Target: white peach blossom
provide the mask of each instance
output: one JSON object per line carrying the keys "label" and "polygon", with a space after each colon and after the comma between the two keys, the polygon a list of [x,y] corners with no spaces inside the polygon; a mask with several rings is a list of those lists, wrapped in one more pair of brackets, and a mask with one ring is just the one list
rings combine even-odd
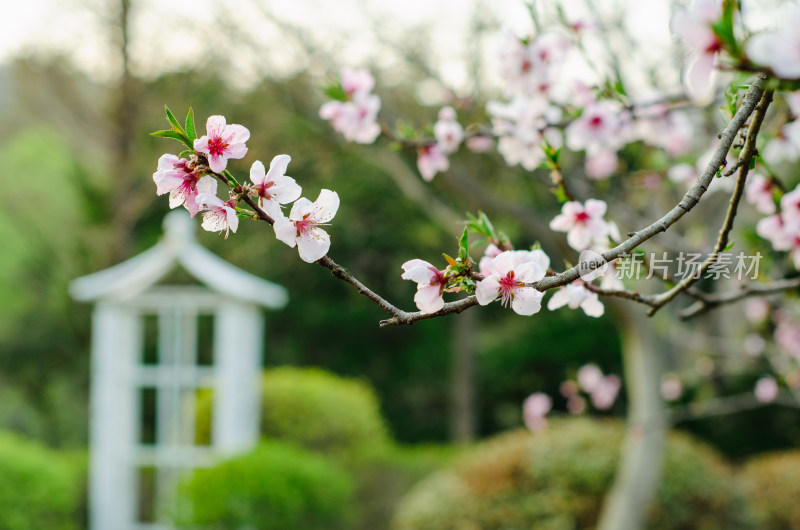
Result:
{"label": "white peach blossom", "polygon": [[401,267],[403,270],[402,279],[414,281],[418,284],[417,292],[414,298],[415,303],[422,313],[433,313],[441,309],[444,305],[443,294],[444,288],[447,282],[443,272],[437,269],[429,262],[419,259],[413,259],[404,263]]}
{"label": "white peach blossom", "polygon": [[541,300],[545,294],[526,284],[537,282],[545,276],[550,261],[541,249],[534,251],[507,251],[500,254],[492,260],[491,273],[476,286],[475,294],[480,305],[487,305],[499,297],[503,306],[509,306],[518,314],[527,316],[537,313],[541,307]]}
{"label": "white peach blossom", "polygon": [[292,202],[298,199],[302,190],[293,178],[284,175],[291,160],[289,155],[284,154],[273,157],[267,172],[262,162],[256,161],[250,168],[250,179],[253,184],[250,189],[259,199],[259,205],[268,215],[274,219],[282,216],[281,205]]}
{"label": "white peach blossom", "polygon": [[598,317],[604,315],[604,307],[597,294],[590,291],[579,281],[567,285],[557,290],[548,301],[547,308],[552,311],[567,305],[571,309],[581,308],[587,316]]}
{"label": "white peach blossom", "polygon": [[314,203],[303,196],[293,204],[289,217],[279,217],[273,226],[277,238],[293,248],[297,246],[301,259],[309,263],[313,263],[326,255],[330,247],[330,236],[320,227],[330,222],[337,213],[340,201],[337,193],[331,190],[323,189]]}

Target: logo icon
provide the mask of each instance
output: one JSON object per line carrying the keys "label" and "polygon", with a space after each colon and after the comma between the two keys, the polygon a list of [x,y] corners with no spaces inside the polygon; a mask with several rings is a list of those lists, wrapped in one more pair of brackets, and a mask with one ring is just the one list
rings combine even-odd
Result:
{"label": "logo icon", "polygon": [[588,282],[604,275],[608,268],[608,263],[601,254],[593,250],[588,249],[581,252],[579,258],[578,269],[581,279]]}

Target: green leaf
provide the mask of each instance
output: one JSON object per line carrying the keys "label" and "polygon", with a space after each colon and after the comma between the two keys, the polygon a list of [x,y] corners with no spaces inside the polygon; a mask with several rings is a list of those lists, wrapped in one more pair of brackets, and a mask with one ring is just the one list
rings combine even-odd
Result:
{"label": "green leaf", "polygon": [[469,229],[465,228],[461,237],[459,241],[459,248],[458,257],[462,263],[466,263],[469,258],[469,251],[468,230]]}
{"label": "green leaf", "polygon": [[493,225],[487,215],[483,211],[479,211],[479,215],[482,223],[486,230],[490,234],[491,238],[495,236],[495,229]]}
{"label": "green leaf", "polygon": [[169,106],[165,105],[165,110],[167,118],[173,128],[176,132],[181,133],[185,135],[185,131],[178,120],[176,119],[174,115],[168,107]]}
{"label": "green leaf", "polygon": [[723,9],[721,19],[711,25],[712,29],[730,55],[735,58],[739,58],[741,54],[739,45],[734,34],[734,13],[738,7],[738,2],[735,0],[727,0],[723,2]]}
{"label": "green leaf", "polygon": [[749,165],[749,169],[751,170],[755,168],[756,164],[756,158],[757,157],[753,156],[750,158]]}
{"label": "green leaf", "polygon": [[190,106],[186,119],[185,124],[185,128],[186,134],[189,140],[193,141],[198,137],[196,132],[194,116],[192,108]]}
{"label": "green leaf", "polygon": [[735,241],[731,241],[723,250],[722,252],[726,252],[730,250],[734,247],[735,243]]}
{"label": "green leaf", "polygon": [[323,88],[323,92],[332,99],[340,101],[347,101],[347,94],[344,90],[340,83]]}
{"label": "green leaf", "polygon": [[179,141],[185,145],[193,151],[193,146],[183,134],[172,130],[162,130],[151,133],[150,132],[150,136],[166,138],[171,138]]}
{"label": "green leaf", "polygon": [[184,150],[179,154],[179,158],[182,158],[187,157],[195,153],[194,152],[193,150]]}

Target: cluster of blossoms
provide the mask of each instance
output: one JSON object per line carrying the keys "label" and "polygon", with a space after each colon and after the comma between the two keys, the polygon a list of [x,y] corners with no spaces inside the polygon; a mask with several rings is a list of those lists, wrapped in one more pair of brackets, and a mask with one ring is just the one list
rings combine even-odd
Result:
{"label": "cluster of blossoms", "polygon": [[563,63],[571,58],[569,41],[558,33],[543,33],[526,42],[508,34],[500,55],[499,70],[506,87],[507,102],[489,101],[486,108],[492,118],[493,132],[498,138],[498,150],[510,166],[520,165],[528,171],[548,164],[548,152],[554,152],[564,145],[572,151],[585,151],[585,174],[592,179],[606,179],[614,173],[618,166],[617,152],[628,143],[640,140],[649,145],[664,149],[671,156],[680,156],[691,148],[695,128],[687,116],[658,101],[663,95],[652,90],[644,97],[629,96],[631,103],[627,109],[617,100],[597,99],[596,90],[574,76],[571,69],[563,68]]}
{"label": "cluster of blossoms", "polygon": [[[559,388],[560,393],[566,400],[566,407],[570,414],[583,414],[587,408],[587,396],[591,402],[593,407],[598,410],[607,410],[611,408],[615,401],[621,387],[621,379],[615,375],[605,375],[596,364],[588,364],[581,367],[578,371],[576,380],[570,379],[563,381]],[[552,408],[553,403],[551,397],[544,393],[538,392],[529,396],[524,400],[522,408],[524,425],[530,430],[536,432],[548,427],[546,417]]]}
{"label": "cluster of blossoms", "polygon": [[581,395],[581,391],[588,396],[594,408],[601,410],[609,410],[614,403],[621,387],[621,379],[614,374],[604,375],[601,369],[596,364],[588,364],[583,366],[578,370],[576,380],[568,379],[560,384],[560,393],[567,401],[567,408],[570,413],[575,414],[583,413],[587,407],[587,402],[585,397]]}
{"label": "cluster of blossoms", "polygon": [[783,195],[780,201],[780,212],[760,220],[756,226],[756,231],[759,236],[770,241],[774,249],[778,251],[789,251],[795,267],[800,269],[800,185],[792,191]]}
{"label": "cluster of blossoms", "polygon": [[586,87],[576,81],[572,84],[562,75],[564,71],[561,67],[569,50],[569,44],[566,38],[558,33],[544,33],[526,42],[511,34],[507,34],[499,54],[499,74],[504,83],[508,102],[493,101],[487,102],[487,112],[492,116],[493,134],[498,137],[498,150],[509,166],[519,165],[528,170],[533,170],[545,160],[543,145],[548,144],[557,148],[563,143],[560,131],[554,125],[561,120],[563,112],[560,103],[571,99],[570,89],[574,88],[578,97],[585,95]]}
{"label": "cluster of blossoms", "polygon": [[[471,278],[479,278],[474,290],[477,301],[482,307],[499,299],[502,306],[509,307],[519,315],[528,316],[540,312],[544,294],[531,285],[545,277],[549,269],[550,259],[542,249],[503,251],[494,244],[490,244],[479,262],[479,276],[474,276],[471,267],[454,270],[451,266],[441,271],[430,263],[420,259],[412,259],[402,265],[402,278],[417,283],[417,292],[414,298],[415,303],[421,312],[428,314],[437,312],[444,307],[444,292],[463,290],[454,283],[465,273]],[[597,294],[587,289],[582,281],[576,281],[556,291],[547,304],[548,310],[555,310],[566,305],[573,309],[581,308],[589,316],[596,317],[603,316],[604,308]]]}
{"label": "cluster of blossoms", "polygon": [[456,111],[451,107],[447,106],[439,110],[438,119],[433,128],[435,143],[418,147],[417,167],[424,180],[431,181],[437,173],[447,171],[450,167],[448,155],[457,151],[464,138],[464,129],[457,120]]}
{"label": "cluster of blossoms", "polygon": [[333,128],[344,136],[347,141],[363,144],[372,144],[380,134],[381,130],[380,126],[377,122],[377,115],[381,105],[380,98],[371,92],[375,84],[373,76],[365,69],[354,70],[348,69],[343,69],[338,90],[330,93],[339,99],[327,102],[320,108],[319,114],[322,119],[329,120]]}
{"label": "cluster of blossoms", "polygon": [[[230,231],[237,232],[239,220],[236,204],[242,195],[251,195],[260,207],[274,222],[273,227],[277,238],[291,247],[297,246],[302,260],[311,263],[326,255],[330,247],[330,236],[320,227],[333,219],[339,207],[339,198],[335,192],[323,189],[315,203],[301,196],[302,190],[295,180],[285,174],[291,159],[290,155],[282,154],[274,157],[267,171],[262,161],[255,161],[250,168],[250,182],[231,191],[228,200],[223,200],[217,196],[217,176],[229,183],[226,169],[228,159],[242,159],[247,152],[246,142],[251,134],[246,128],[237,124],[227,124],[223,116],[212,116],[207,119],[206,135],[193,139],[194,153],[187,158],[166,154],[161,157],[153,179],[157,186],[157,195],[170,193],[169,204],[172,209],[183,204],[193,217],[199,213],[203,216],[202,228],[214,232],[225,232],[226,239]],[[294,202],[288,218],[283,214],[282,205]]]}

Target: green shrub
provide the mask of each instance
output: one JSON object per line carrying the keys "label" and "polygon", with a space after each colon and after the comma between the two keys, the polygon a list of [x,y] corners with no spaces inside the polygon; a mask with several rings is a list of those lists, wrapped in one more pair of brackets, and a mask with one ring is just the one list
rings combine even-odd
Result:
{"label": "green shrub", "polygon": [[[472,530],[573,529],[594,528],[606,493],[611,485],[624,432],[623,423],[579,418],[552,420],[547,430],[534,434],[524,431],[517,431],[499,436],[479,445],[459,459],[456,464],[423,480],[404,500],[394,521],[396,530]],[[750,528],[740,499],[736,496],[729,469],[713,451],[685,435],[671,432],[668,437],[663,473],[656,500],[648,511],[648,529],[715,529]]]}
{"label": "green shrub", "polygon": [[0,433],[0,530],[72,530],[78,528],[79,512],[83,497],[84,475],[84,466],[79,463],[77,457],[70,457],[51,450],[38,443],[7,433]]}
{"label": "green shrub", "polygon": [[214,467],[195,471],[192,477],[179,484],[177,492],[177,507],[172,519],[181,528],[212,528],[216,530],[238,530],[243,527],[265,530],[308,529],[330,530],[350,528],[352,482],[348,474],[322,457],[284,443],[269,441],[261,444],[254,452],[228,460]]}
{"label": "green shrub", "polygon": [[751,510],[761,529],[780,530],[788,530],[800,528],[800,470],[800,451],[775,453],[755,458],[746,463],[740,472],[738,478],[744,494],[748,499]]}
{"label": "green shrub", "polygon": [[[291,442],[310,449],[328,453],[357,452],[388,443],[387,432],[376,396],[369,385],[358,380],[343,378],[319,369],[304,369],[283,367],[265,371],[263,378],[263,394],[261,430],[264,437]],[[198,440],[205,441],[210,440],[211,408],[211,393],[200,393],[198,401]]]}

